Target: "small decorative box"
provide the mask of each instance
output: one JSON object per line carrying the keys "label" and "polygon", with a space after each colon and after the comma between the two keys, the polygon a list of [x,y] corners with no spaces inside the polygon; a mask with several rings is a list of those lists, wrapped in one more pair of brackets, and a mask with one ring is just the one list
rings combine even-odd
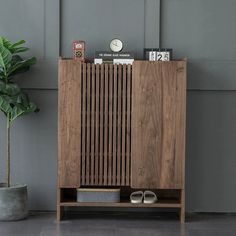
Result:
{"label": "small decorative box", "polygon": [[74,59],[84,62],[85,60],[85,42],[83,41],[74,41],[73,44],[73,53]]}
{"label": "small decorative box", "polygon": [[120,189],[111,189],[85,188],[78,188],[77,191],[77,202],[112,202],[117,203],[115,202],[120,202]]}
{"label": "small decorative box", "polygon": [[168,61],[172,60],[172,58],[173,50],[171,49],[163,49],[159,48],[155,49],[149,48],[145,48],[144,51],[144,55],[146,60],[153,61]]}

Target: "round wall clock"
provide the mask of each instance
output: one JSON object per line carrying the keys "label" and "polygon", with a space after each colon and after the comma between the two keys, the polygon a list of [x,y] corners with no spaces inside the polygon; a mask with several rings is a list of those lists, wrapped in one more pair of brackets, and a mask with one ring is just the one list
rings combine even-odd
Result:
{"label": "round wall clock", "polygon": [[114,52],[118,52],[122,51],[123,47],[123,42],[119,39],[116,38],[112,40],[110,44],[110,49]]}

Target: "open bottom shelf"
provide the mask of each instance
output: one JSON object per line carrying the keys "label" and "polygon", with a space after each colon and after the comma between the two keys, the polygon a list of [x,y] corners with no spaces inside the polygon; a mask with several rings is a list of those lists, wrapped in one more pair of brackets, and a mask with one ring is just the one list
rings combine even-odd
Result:
{"label": "open bottom shelf", "polygon": [[128,201],[122,201],[118,203],[100,202],[81,202],[69,201],[65,201],[60,203],[60,206],[66,206],[71,207],[69,206],[86,207],[121,207],[140,208],[181,208],[181,204],[178,201],[174,200],[161,200],[156,203],[152,204],[143,204],[145,203],[137,204],[131,203]]}

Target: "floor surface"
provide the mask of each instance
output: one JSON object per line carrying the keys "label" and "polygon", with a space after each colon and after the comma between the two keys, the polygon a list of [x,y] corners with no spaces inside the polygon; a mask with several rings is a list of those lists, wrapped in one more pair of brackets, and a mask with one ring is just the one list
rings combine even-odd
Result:
{"label": "floor surface", "polygon": [[55,213],[33,213],[27,220],[15,222],[0,222],[0,236],[64,236],[119,236],[190,236],[236,236],[236,215],[228,214],[218,214],[214,215],[206,214],[192,214],[187,217],[187,222],[181,225],[178,220],[176,215],[168,213],[164,215],[160,215],[143,213],[98,213],[82,213],[78,215],[68,216],[67,219],[59,223],[55,222]]}

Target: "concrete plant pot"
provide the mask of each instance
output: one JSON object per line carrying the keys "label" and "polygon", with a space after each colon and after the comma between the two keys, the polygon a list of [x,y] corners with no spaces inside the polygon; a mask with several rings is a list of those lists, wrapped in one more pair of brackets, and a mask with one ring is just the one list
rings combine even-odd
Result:
{"label": "concrete plant pot", "polygon": [[27,190],[27,186],[25,185],[15,185],[10,187],[6,187],[6,184],[0,184],[0,221],[15,221],[25,219],[28,215],[28,207]]}

